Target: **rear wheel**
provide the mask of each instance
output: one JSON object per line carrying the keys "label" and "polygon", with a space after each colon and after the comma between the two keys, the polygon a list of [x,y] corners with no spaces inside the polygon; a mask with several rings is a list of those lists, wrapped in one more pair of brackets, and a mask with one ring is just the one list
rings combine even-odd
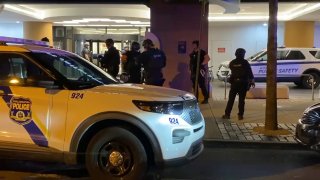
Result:
{"label": "rear wheel", "polygon": [[114,127],[110,128],[106,128],[98,133],[91,139],[86,152],[86,167],[89,173],[93,179],[142,179],[145,175],[147,168],[147,156],[143,145],[140,141],[134,134],[127,130],[119,127]]}
{"label": "rear wheel", "polygon": [[311,89],[312,87],[312,78],[313,80],[314,88],[317,88],[319,86],[320,80],[319,75],[317,73],[311,72],[313,73],[309,73],[310,76],[307,75],[309,74],[304,74],[304,76],[302,78],[302,85],[304,88]]}

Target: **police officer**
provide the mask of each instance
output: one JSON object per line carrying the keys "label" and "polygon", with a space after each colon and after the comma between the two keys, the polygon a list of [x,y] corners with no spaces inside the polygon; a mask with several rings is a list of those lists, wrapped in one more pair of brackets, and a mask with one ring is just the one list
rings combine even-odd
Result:
{"label": "police officer", "polygon": [[126,55],[126,60],[124,64],[124,71],[129,74],[129,78],[128,83],[141,83],[141,65],[138,61],[138,57],[141,55],[140,50],[140,44],[137,42],[132,42],[131,46],[131,50],[126,52],[125,57]]}
{"label": "police officer", "polygon": [[249,89],[251,87],[255,88],[254,78],[251,67],[247,60],[244,59],[246,51],[242,48],[238,48],[235,52],[236,59],[232,60],[229,64],[229,66],[231,70],[231,75],[229,81],[231,83],[231,87],[229,93],[229,97],[227,105],[225,110],[225,114],[221,117],[224,119],[230,119],[230,113],[231,113],[235,98],[238,93],[239,97],[239,102],[238,106],[239,110],[238,115],[238,120],[242,120],[243,118],[246,93]]}
{"label": "police officer", "polygon": [[150,85],[162,86],[165,80],[163,77],[162,70],[166,65],[166,57],[163,51],[159,50],[160,49],[154,48],[153,42],[149,39],[147,39],[143,41],[143,46],[145,50],[141,55],[139,58],[138,62],[142,64],[144,68],[145,84]]}
{"label": "police officer", "polygon": [[[199,52],[200,50],[200,56],[198,80],[198,84],[201,89],[204,99],[202,102],[202,104],[206,104],[208,103],[209,95],[205,80],[206,70],[205,66],[207,65],[208,61],[205,57],[208,57],[207,53],[203,50],[199,48],[199,42],[200,41],[196,40],[192,42],[193,48],[192,54],[191,52],[190,55],[190,61],[189,66],[191,73],[191,79],[193,84],[193,88],[195,88],[195,82],[196,78],[197,66]],[[197,90],[196,98],[198,99],[198,92]]]}
{"label": "police officer", "polygon": [[111,39],[107,39],[106,41],[106,45],[108,49],[108,51],[106,51],[102,60],[102,64],[103,68],[106,68],[109,74],[116,78],[119,72],[120,57],[120,53],[119,52],[114,46],[114,41]]}

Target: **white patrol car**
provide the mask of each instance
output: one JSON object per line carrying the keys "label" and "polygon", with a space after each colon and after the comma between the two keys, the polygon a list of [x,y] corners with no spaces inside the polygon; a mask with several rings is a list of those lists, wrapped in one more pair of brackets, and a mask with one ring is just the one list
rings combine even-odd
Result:
{"label": "white patrol car", "polygon": [[[297,85],[306,88],[312,88],[312,79],[314,82],[314,86],[315,88],[319,85],[320,81],[320,48],[277,48],[277,82],[293,82]],[[266,82],[267,66],[267,50],[262,50],[248,59],[252,69],[254,77],[256,82]],[[230,76],[231,72],[229,66],[230,61],[227,61],[220,64],[217,74],[219,80],[225,81],[225,78]]]}
{"label": "white patrol car", "polygon": [[194,96],[186,92],[167,88],[133,84],[122,84],[108,74],[91,63],[72,53],[51,48],[32,45],[12,45],[8,43],[37,43],[43,46],[43,42],[0,37],[0,95],[0,153],[8,158],[13,158],[52,161],[59,161],[74,164],[84,164],[91,176],[95,179],[141,179],[151,167],[156,166],[176,165],[195,158],[203,151],[203,140],[205,126],[204,120]]}

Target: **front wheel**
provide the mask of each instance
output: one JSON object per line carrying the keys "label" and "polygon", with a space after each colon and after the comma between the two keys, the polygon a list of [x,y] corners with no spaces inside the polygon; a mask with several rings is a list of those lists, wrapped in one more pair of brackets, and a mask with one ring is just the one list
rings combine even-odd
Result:
{"label": "front wheel", "polygon": [[86,152],[86,167],[89,173],[93,179],[141,179],[145,176],[147,169],[147,156],[143,145],[140,141],[134,134],[127,130],[119,127],[110,127],[112,128],[107,128],[99,132],[91,139]]}
{"label": "front wheel", "polygon": [[304,74],[304,76],[302,78],[302,85],[304,88],[311,89],[312,87],[312,80],[313,78],[313,82],[314,88],[317,88],[320,82],[320,79],[318,74],[314,73],[309,73],[309,77],[308,74]]}

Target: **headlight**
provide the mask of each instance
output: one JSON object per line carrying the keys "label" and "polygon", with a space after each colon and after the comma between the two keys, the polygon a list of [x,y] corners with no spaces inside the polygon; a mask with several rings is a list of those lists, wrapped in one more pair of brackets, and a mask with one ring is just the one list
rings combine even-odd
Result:
{"label": "headlight", "polygon": [[181,102],[167,102],[143,101],[138,101],[134,100],[133,103],[140,109],[144,111],[158,113],[162,114],[181,115],[183,110],[183,103]]}

